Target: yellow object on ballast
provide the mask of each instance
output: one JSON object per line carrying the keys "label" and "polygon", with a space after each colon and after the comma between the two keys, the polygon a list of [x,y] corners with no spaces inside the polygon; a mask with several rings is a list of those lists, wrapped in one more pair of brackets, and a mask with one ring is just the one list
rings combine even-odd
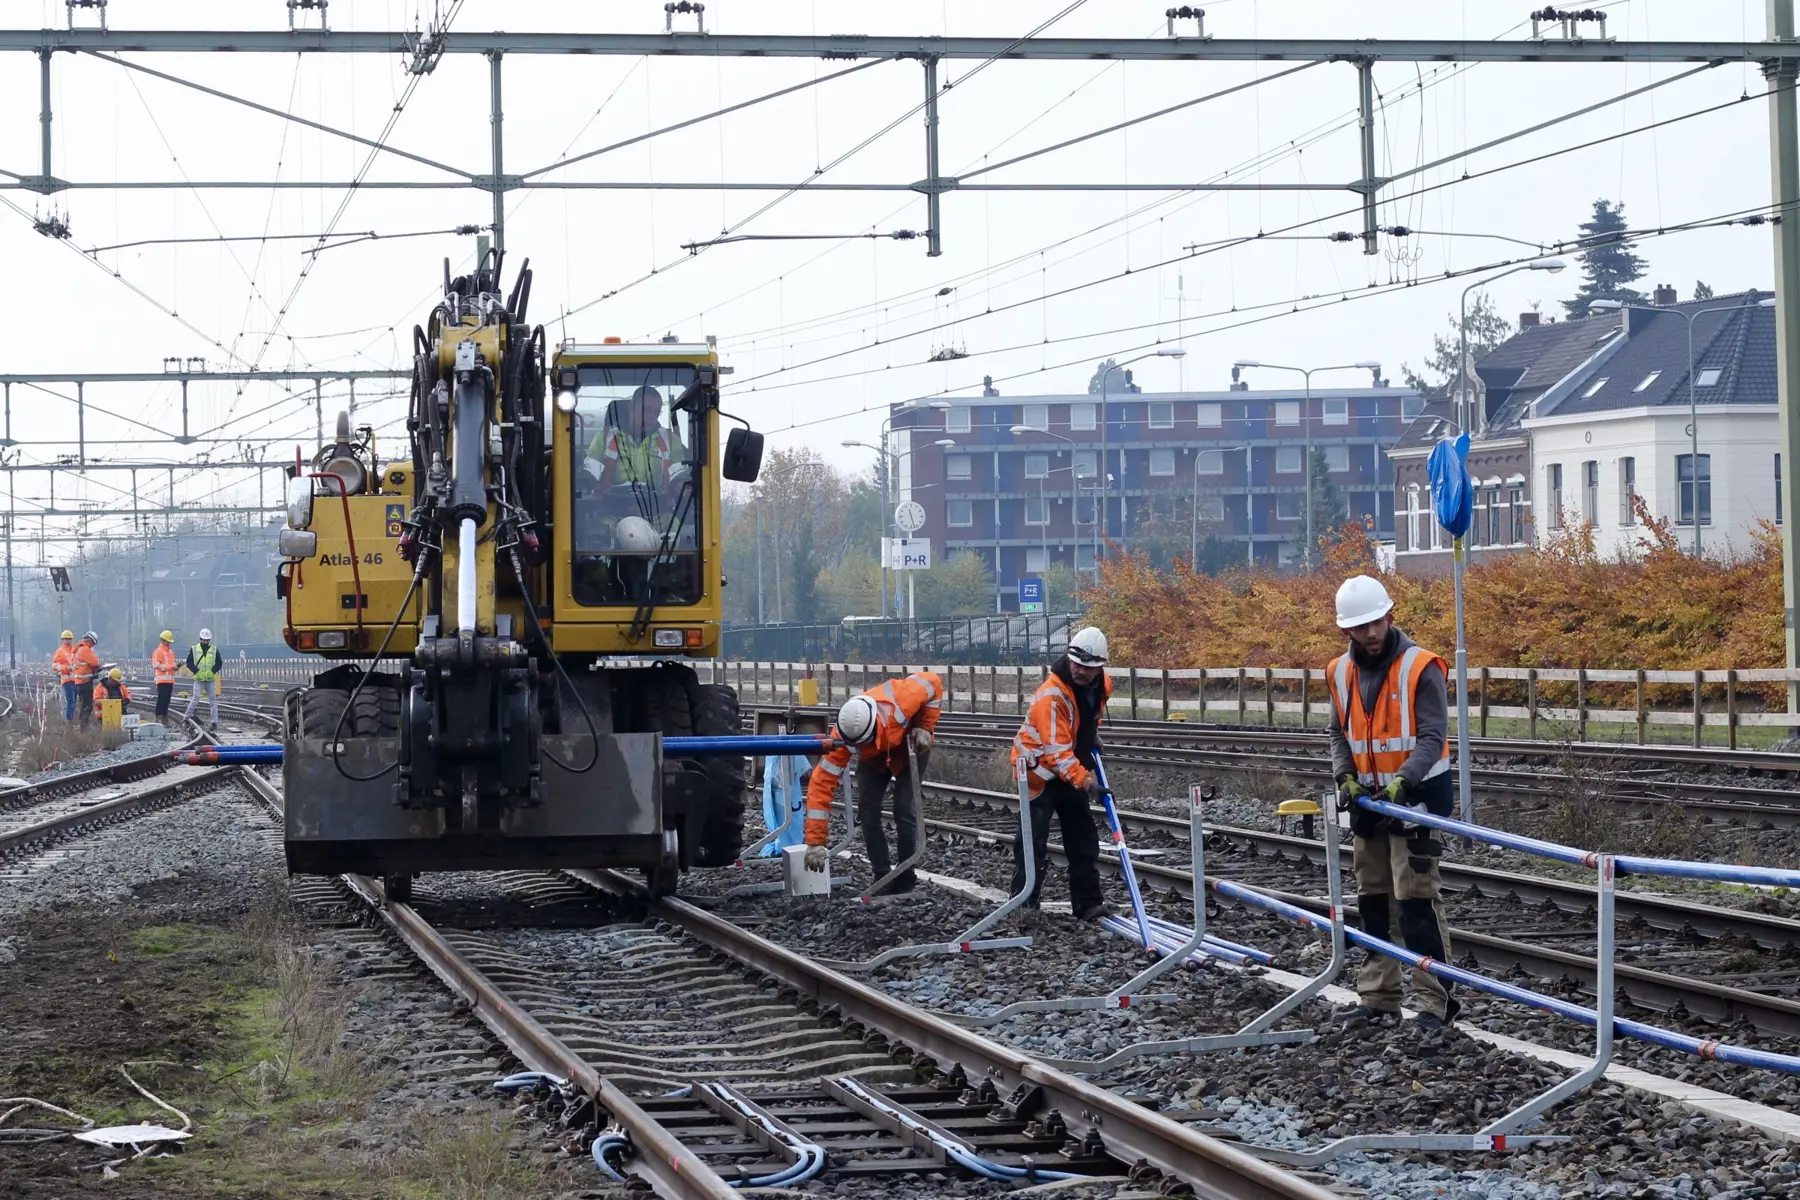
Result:
{"label": "yellow object on ballast", "polygon": [[1184,712],[1175,712],[1169,714],[1166,718],[1167,721],[1184,723],[1188,721],[1188,715]]}
{"label": "yellow object on ballast", "polygon": [[802,678],[796,682],[797,703],[802,706],[816,706],[819,702],[819,681],[814,678]]}
{"label": "yellow object on ballast", "polygon": [[1317,802],[1304,798],[1296,798],[1283,801],[1278,807],[1277,813],[1282,816],[1315,816],[1321,814],[1321,809]]}
{"label": "yellow object on ballast", "polygon": [[121,730],[122,701],[117,699],[103,699],[101,703],[101,725],[103,730],[113,732]]}

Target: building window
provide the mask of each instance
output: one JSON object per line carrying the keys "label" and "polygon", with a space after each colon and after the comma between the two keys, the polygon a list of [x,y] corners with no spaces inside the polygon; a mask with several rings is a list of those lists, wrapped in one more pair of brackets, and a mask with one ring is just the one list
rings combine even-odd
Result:
{"label": "building window", "polygon": [[1638,393],[1644,392],[1655,382],[1662,372],[1659,370],[1648,372],[1645,377],[1633,390]]}
{"label": "building window", "polygon": [[945,415],[946,431],[950,433],[969,433],[971,429],[971,408],[967,406],[958,406],[954,405],[947,410]]}
{"label": "building window", "polygon": [[1224,452],[1217,450],[1203,450],[1198,452],[1196,463],[1196,473],[1203,475],[1224,475]]}
{"label": "building window", "polygon": [[1302,469],[1302,449],[1298,447],[1278,447],[1276,457],[1276,469],[1278,473],[1299,473]]}
{"label": "building window", "polygon": [[1089,402],[1070,404],[1070,429],[1076,431],[1091,431],[1097,429],[1097,415],[1096,404]]}
{"label": "building window", "polygon": [[1022,419],[1021,424],[1033,430],[1047,431],[1049,427],[1049,406],[1044,404],[1028,404],[1022,406]]}
{"label": "building window", "polygon": [[1218,403],[1199,403],[1197,407],[1197,425],[1202,428],[1221,428],[1223,423],[1222,410],[1222,405]]}
{"label": "building window", "polygon": [[1163,476],[1173,476],[1175,472],[1175,452],[1171,449],[1153,449],[1149,456],[1149,474],[1154,477]]}
{"label": "building window", "polygon": [[946,471],[946,477],[951,480],[970,480],[972,476],[972,458],[968,455],[947,455],[945,459]]}
{"label": "building window", "polygon": [[1277,401],[1275,405],[1275,424],[1283,426],[1297,426],[1300,422],[1300,401]]}
{"label": "building window", "polygon": [[1716,386],[1721,378],[1722,370],[1716,369],[1705,369],[1698,372],[1695,381],[1695,387],[1704,388]]}
{"label": "building window", "polygon": [[1041,547],[1027,547],[1025,553],[1025,571],[1029,574],[1039,573],[1047,569],[1048,561],[1046,550]]}
{"label": "building window", "polygon": [[1487,493],[1477,486],[1472,492],[1472,505],[1471,522],[1465,536],[1467,546],[1472,547],[1484,544],[1483,537],[1488,510]]}
{"label": "building window", "polygon": [[1609,381],[1609,377],[1600,377],[1585,390],[1582,394],[1583,399],[1591,398],[1601,390]]}
{"label": "building window", "polygon": [[1079,525],[1092,525],[1097,522],[1096,511],[1096,501],[1093,495],[1086,495],[1078,498],[1076,502],[1074,522]]}
{"label": "building window", "polygon": [[973,508],[972,501],[965,499],[951,499],[946,502],[946,524],[952,527],[964,528],[973,526]]}
{"label": "building window", "polygon": [[1170,402],[1153,402],[1148,405],[1148,428],[1153,429],[1174,429],[1174,404]]}
{"label": "building window", "polygon": [[1350,468],[1350,447],[1343,445],[1329,445],[1324,448],[1327,470],[1331,472],[1348,472]]}
{"label": "building window", "polygon": [[1042,497],[1035,497],[1026,499],[1024,509],[1024,524],[1032,526],[1044,526],[1048,524],[1048,506],[1047,499]]}
{"label": "building window", "polygon": [[1430,549],[1437,550],[1444,548],[1444,538],[1447,533],[1438,522],[1434,511],[1428,510],[1428,517],[1426,523],[1429,529],[1430,541]]}
{"label": "building window", "polygon": [[1198,498],[1198,521],[1221,524],[1225,521],[1224,508],[1224,497],[1217,493],[1205,493]]}
{"label": "building window", "polygon": [[1676,455],[1677,476],[1679,489],[1678,510],[1678,524],[1689,525],[1694,523],[1697,506],[1699,524],[1711,524],[1710,454],[1697,455],[1699,471],[1695,470],[1696,455]]}
{"label": "building window", "polygon": [[1599,477],[1599,464],[1597,460],[1587,460],[1582,465],[1582,513],[1584,521],[1591,526],[1598,527]]}
{"label": "building window", "polygon": [[1526,532],[1528,516],[1526,509],[1527,501],[1523,487],[1514,486],[1509,491],[1509,504],[1511,521],[1510,528],[1510,543],[1515,544],[1523,544],[1526,540]]}
{"label": "building window", "polygon": [[1499,488],[1487,490],[1487,509],[1488,515],[1487,544],[1496,546],[1506,544],[1506,540],[1503,536],[1505,509],[1502,503]]}
{"label": "building window", "polygon": [[1618,477],[1620,501],[1619,522],[1620,526],[1631,526],[1635,524],[1635,512],[1634,501],[1637,495],[1636,481],[1635,458],[1631,456],[1620,457],[1618,464]]}
{"label": "building window", "polygon": [[1072,453],[1074,475],[1079,478],[1093,478],[1097,472],[1097,451],[1091,450],[1079,450]]}
{"label": "building window", "polygon": [[1092,571],[1095,566],[1094,548],[1091,543],[1083,543],[1076,544],[1075,551],[1075,565],[1078,571]]}
{"label": "building window", "polygon": [[1546,469],[1546,488],[1549,528],[1562,529],[1563,485],[1563,472],[1561,464],[1550,464]]}
{"label": "building window", "polygon": [[1300,492],[1277,492],[1275,498],[1275,515],[1277,520],[1296,520],[1300,518],[1302,509],[1302,497]]}
{"label": "building window", "polygon": [[1347,398],[1324,398],[1322,402],[1322,424],[1329,426],[1342,426],[1349,424],[1349,402]]}
{"label": "building window", "polygon": [[1024,474],[1026,479],[1038,479],[1045,478],[1049,473],[1049,456],[1042,454],[1027,454],[1024,461]]}
{"label": "building window", "polygon": [[1417,484],[1408,485],[1406,493],[1407,505],[1406,509],[1407,549],[1415,551],[1422,549],[1420,541],[1420,519],[1423,514],[1421,506],[1421,487]]}
{"label": "building window", "polygon": [[1777,452],[1774,456],[1775,508],[1774,523],[1779,526],[1783,523],[1783,488],[1781,455]]}
{"label": "building window", "polygon": [[1401,397],[1401,415],[1403,420],[1411,420],[1417,417],[1422,411],[1425,403],[1424,396],[1415,392],[1406,394]]}

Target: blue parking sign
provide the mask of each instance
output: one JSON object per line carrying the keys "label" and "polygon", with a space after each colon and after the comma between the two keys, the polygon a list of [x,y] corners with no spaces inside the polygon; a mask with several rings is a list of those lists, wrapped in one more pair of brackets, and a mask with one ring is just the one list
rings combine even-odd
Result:
{"label": "blue parking sign", "polygon": [[1041,612],[1044,601],[1044,587],[1041,577],[1021,577],[1018,582],[1018,598],[1021,612]]}

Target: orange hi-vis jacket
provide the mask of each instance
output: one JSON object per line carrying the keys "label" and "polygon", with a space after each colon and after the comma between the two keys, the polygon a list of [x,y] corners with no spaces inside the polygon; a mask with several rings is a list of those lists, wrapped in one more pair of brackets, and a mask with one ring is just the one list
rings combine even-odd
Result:
{"label": "orange hi-vis jacket", "polygon": [[[912,729],[933,730],[939,720],[944,692],[944,680],[934,672],[922,671],[900,679],[890,680],[861,694],[875,702],[877,716],[874,735],[860,746],[839,745],[824,755],[810,777],[805,804],[804,840],[807,845],[825,845],[828,839],[831,804],[842,776],[850,764],[853,749],[862,762],[885,760],[889,772],[898,777],[908,765],[907,736]],[[838,736],[834,726],[832,737]]]}
{"label": "orange hi-vis jacket", "polygon": [[77,645],[73,656],[72,679],[78,684],[92,682],[100,673],[102,663],[92,644],[83,642]]}
{"label": "orange hi-vis jacket", "polygon": [[[1356,768],[1358,778],[1366,787],[1381,788],[1395,779],[1417,745],[1415,698],[1420,677],[1430,665],[1436,664],[1448,679],[1448,669],[1443,658],[1412,645],[1390,663],[1375,712],[1365,712],[1355,663],[1349,653],[1336,657],[1327,668],[1327,678],[1336,714]],[[1449,770],[1450,740],[1446,737],[1440,758],[1423,776],[1430,779]]]}
{"label": "orange hi-vis jacket", "polygon": [[[1079,711],[1074,691],[1057,674],[1051,673],[1036,691],[1026,717],[1012,745],[1011,762],[1016,769],[1022,757],[1026,763],[1029,794],[1036,799],[1051,778],[1060,778],[1074,788],[1084,788],[1091,773],[1076,757],[1075,748]],[[1113,690],[1112,678],[1102,673],[1104,696],[1109,700]]]}
{"label": "orange hi-vis jacket", "polygon": [[159,685],[176,683],[179,661],[171,646],[165,642],[159,642],[151,657],[154,674],[154,682]]}
{"label": "orange hi-vis jacket", "polygon": [[122,681],[117,684],[118,690],[117,695],[109,689],[113,686],[111,680],[102,680],[95,692],[92,710],[96,717],[103,713],[102,704],[105,700],[117,700],[121,702],[122,706],[127,705],[131,699],[130,689]]}
{"label": "orange hi-vis jacket", "polygon": [[75,672],[75,647],[71,645],[59,645],[52,658],[52,663],[58,675],[59,683],[72,683],[76,681]]}

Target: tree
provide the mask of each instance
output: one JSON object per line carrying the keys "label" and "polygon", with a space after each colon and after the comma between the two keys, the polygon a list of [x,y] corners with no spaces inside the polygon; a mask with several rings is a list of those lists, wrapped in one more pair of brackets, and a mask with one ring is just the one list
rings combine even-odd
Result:
{"label": "tree", "polygon": [[791,554],[787,584],[791,588],[792,608],[789,618],[805,624],[817,623],[821,617],[817,584],[821,566],[815,551],[813,517],[802,516]]}
{"label": "tree", "polygon": [[1091,378],[1087,389],[1089,394],[1099,394],[1102,389],[1102,384],[1108,372],[1118,366],[1117,361],[1112,358],[1108,358],[1097,365],[1095,372]]}
{"label": "tree", "polygon": [[1045,613],[1075,612],[1080,608],[1079,594],[1087,584],[1078,570],[1070,563],[1058,561],[1039,573],[1043,583]]}
{"label": "tree", "polygon": [[1434,333],[1432,350],[1424,360],[1424,373],[1416,372],[1405,362],[1400,370],[1407,385],[1421,391],[1427,391],[1458,373],[1462,331],[1466,330],[1471,360],[1478,362],[1513,335],[1515,327],[1500,314],[1493,299],[1484,290],[1471,293],[1467,310],[1466,326],[1459,328],[1459,313],[1454,312],[1447,315],[1448,333]]}
{"label": "tree", "polygon": [[992,613],[994,606],[994,581],[985,561],[979,554],[971,551],[956,551],[945,560],[934,564],[931,570],[918,573],[913,585],[916,589],[916,612],[921,619],[939,619]]}
{"label": "tree", "polygon": [[1198,560],[1194,567],[1196,573],[1212,576],[1246,567],[1246,552],[1238,544],[1215,534],[1208,534],[1201,540],[1198,550]]}
{"label": "tree", "polygon": [[1597,299],[1616,299],[1626,303],[1643,303],[1643,294],[1626,286],[1645,274],[1647,262],[1633,252],[1623,236],[1627,231],[1622,204],[1615,205],[1604,198],[1594,201],[1592,218],[1580,226],[1582,250],[1578,256],[1582,264],[1583,282],[1576,296],[1563,304],[1569,319],[1579,319],[1588,315],[1593,301]]}
{"label": "tree", "polygon": [[[1323,447],[1314,446],[1309,466],[1312,513],[1310,523],[1302,525],[1303,530],[1309,528],[1314,538],[1330,545],[1337,541],[1338,533],[1348,518],[1347,504],[1342,493],[1331,479],[1327,456]],[[1309,566],[1316,561],[1319,547],[1315,544],[1303,547],[1303,561]]]}
{"label": "tree", "polygon": [[1149,499],[1141,502],[1134,515],[1130,537],[1131,546],[1147,555],[1154,570],[1172,569],[1177,558],[1186,558],[1192,549],[1192,498],[1185,496],[1174,496],[1163,500]]}
{"label": "tree", "polygon": [[1711,300],[1715,294],[1711,286],[1702,281],[1697,280],[1694,286],[1692,299],[1696,301]]}

